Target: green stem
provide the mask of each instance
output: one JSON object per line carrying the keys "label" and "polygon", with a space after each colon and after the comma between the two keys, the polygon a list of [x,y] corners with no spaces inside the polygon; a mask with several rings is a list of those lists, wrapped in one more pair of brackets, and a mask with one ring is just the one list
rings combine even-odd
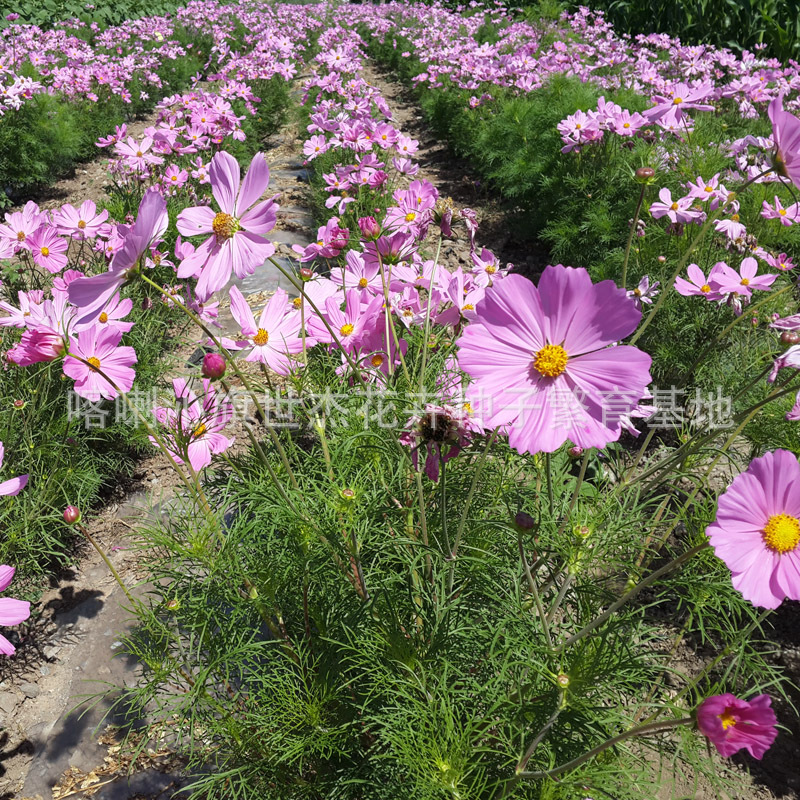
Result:
{"label": "green stem", "polygon": [[632,222],[627,242],[621,276],[621,286],[624,290],[626,283],[629,259],[632,243],[634,237],[646,190],[646,184],[642,185],[635,213]]}
{"label": "green stem", "polygon": [[524,772],[518,773],[520,777],[528,779],[539,779],[553,776],[566,771],[574,769],[606,750],[632,737],[650,735],[682,726],[694,724],[695,720],[691,717],[642,725],[624,732],[610,739],[581,756],[555,768],[546,771]]}
{"label": "green stem", "polygon": [[692,548],[654,572],[625,593],[604,612],[599,615],[587,625],[556,648],[556,652],[560,652],[573,645],[604,623],[624,605],[635,597],[645,588],[649,586],[709,546],[708,540]]}
{"label": "green stem", "polygon": [[442,243],[443,237],[440,233],[429,285],[428,290],[425,319],[423,329],[423,345],[420,372],[419,381],[419,390],[420,396],[424,396],[425,380],[425,375],[429,345],[431,308],[432,306],[432,298]]}
{"label": "green stem", "polygon": [[133,597],[126,585],[106,554],[91,535],[85,527],[78,525],[77,528],[86,538],[91,544],[100,556],[123,591],[134,609],[137,607],[137,602]]}
{"label": "green stem", "polygon": [[529,589],[536,605],[538,615],[541,622],[544,636],[549,649],[553,649],[553,643],[548,622],[544,610],[539,592],[526,557],[521,533],[518,533],[518,547],[521,561]]}

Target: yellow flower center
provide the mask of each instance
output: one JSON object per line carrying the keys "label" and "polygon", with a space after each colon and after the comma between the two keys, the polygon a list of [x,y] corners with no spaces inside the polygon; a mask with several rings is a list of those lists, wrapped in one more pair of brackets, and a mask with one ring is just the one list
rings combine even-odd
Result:
{"label": "yellow flower center", "polygon": [[786,209],[780,209],[778,213],[782,216],[785,216],[787,212]]}
{"label": "yellow flower center", "polygon": [[671,211],[672,209],[673,211],[678,209],[678,204],[677,202],[673,202],[670,207]]}
{"label": "yellow flower center", "polygon": [[406,214],[405,219],[408,223],[409,222],[413,221],[416,217],[416,213],[414,212],[410,212]]}
{"label": "yellow flower center", "polygon": [[212,224],[213,231],[219,240],[229,240],[240,228],[238,221],[231,215],[220,211],[214,218]]}
{"label": "yellow flower center", "polygon": [[765,526],[763,532],[765,544],[774,551],[781,554],[795,550],[800,542],[800,520],[783,512],[782,514],[772,515]]}
{"label": "yellow flower center", "polygon": [[193,437],[198,438],[202,436],[202,435],[206,433],[207,429],[204,423],[201,423],[193,432]]}
{"label": "yellow flower center", "polygon": [[706,186],[705,188],[705,192],[710,193],[714,190],[713,189],[711,186]]}
{"label": "yellow flower center", "polygon": [[740,285],[747,286],[749,286],[750,282],[750,280],[746,278],[743,278],[740,283]]}
{"label": "yellow flower center", "polygon": [[292,300],[292,302],[293,306],[298,309],[302,306],[302,297],[297,297]]}
{"label": "yellow flower center", "polygon": [[86,227],[86,222],[83,220],[79,220],[76,226],[80,229],[85,229]]}
{"label": "yellow flower center", "polygon": [[732,221],[738,222],[740,218],[739,214],[737,213],[733,214],[731,216]]}
{"label": "yellow flower center", "polygon": [[683,101],[684,100],[680,97],[675,97],[673,101],[673,104],[677,105],[682,103]]}
{"label": "yellow flower center", "polygon": [[704,285],[700,287],[700,291],[704,293],[710,293],[711,289],[710,285],[706,284],[704,284]]}
{"label": "yellow flower center", "polygon": [[108,316],[106,312],[102,312],[99,317],[99,322],[102,323],[107,323],[108,321]]}
{"label": "yellow flower center", "polygon": [[26,235],[23,230],[17,233],[17,240],[21,242],[26,240]]}
{"label": "yellow flower center", "polygon": [[347,323],[340,328],[340,333],[344,336],[348,336],[352,334],[354,330],[354,325]]}
{"label": "yellow flower center", "polygon": [[269,340],[269,333],[265,329],[259,328],[256,334],[253,339],[253,343],[257,346],[263,346],[267,344]]}
{"label": "yellow flower center", "polygon": [[490,275],[495,273],[497,270],[497,268],[493,266],[488,266],[485,268],[485,272]]}
{"label": "yellow flower center", "polygon": [[623,128],[627,129],[630,128],[630,123],[627,123],[627,122],[623,124]]}
{"label": "yellow flower center", "polygon": [[465,304],[462,309],[463,310],[474,310],[474,305],[472,304]]}
{"label": "yellow flower center", "polygon": [[563,373],[566,368],[568,356],[566,351],[561,345],[546,345],[536,353],[533,364],[534,368],[543,376],[554,378]]}
{"label": "yellow flower center", "polygon": [[91,357],[87,359],[88,364],[96,371],[100,369],[101,363],[99,359],[95,357]]}
{"label": "yellow flower center", "polygon": [[722,714],[718,715],[722,723],[723,729],[726,730],[731,727],[733,727],[736,723],[735,719],[727,708]]}
{"label": "yellow flower center", "polygon": [[136,156],[138,157],[142,157],[143,155],[142,151],[137,151]]}
{"label": "yellow flower center", "polygon": [[581,129],[581,124],[576,124],[575,127],[576,130]]}
{"label": "yellow flower center", "polygon": [[366,278],[362,277],[359,281],[357,286],[361,289],[367,288],[368,282]]}
{"label": "yellow flower center", "polygon": [[473,415],[473,410],[471,404],[467,402],[463,404],[463,411],[469,416]]}
{"label": "yellow flower center", "polygon": [[378,368],[382,366],[384,360],[383,356],[379,354],[375,354],[371,359],[371,363],[373,367]]}
{"label": "yellow flower center", "polygon": [[41,256],[45,257],[49,256],[50,251],[48,247],[45,246],[40,248]]}
{"label": "yellow flower center", "polygon": [[171,179],[173,181],[177,181],[177,175],[172,174]]}
{"label": "yellow flower center", "polygon": [[633,294],[637,297],[641,297],[642,295],[642,291],[638,287],[633,290]]}

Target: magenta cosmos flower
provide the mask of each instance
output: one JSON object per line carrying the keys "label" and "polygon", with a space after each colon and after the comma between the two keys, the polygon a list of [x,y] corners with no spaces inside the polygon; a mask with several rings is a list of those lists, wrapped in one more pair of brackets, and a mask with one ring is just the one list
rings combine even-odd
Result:
{"label": "magenta cosmos flower", "polygon": [[651,357],[634,346],[611,346],[634,331],[642,315],[624,291],[609,281],[593,284],[586,270],[561,266],[547,266],[537,286],[519,275],[511,275],[487,290],[476,321],[469,324],[459,341],[458,365],[474,380],[468,392],[478,406],[485,427],[509,426],[509,444],[521,452],[553,452],[568,440],[582,447],[603,447],[619,438],[623,420],[647,393]]}
{"label": "magenta cosmos flower", "polygon": [[222,151],[214,156],[209,169],[213,195],[220,209],[217,213],[207,206],[192,207],[180,212],[177,221],[177,228],[184,237],[211,234],[190,256],[183,260],[178,270],[178,277],[183,278],[200,276],[195,292],[201,303],[227,284],[232,272],[240,278],[250,275],[275,252],[274,245],[263,237],[275,226],[278,207],[273,198],[257,203],[269,185],[269,169],[262,152],[255,155],[240,186],[240,166],[233,156]]}
{"label": "magenta cosmos flower", "polygon": [[724,561],[732,573],[733,586],[753,605],[773,609],[778,607],[785,598],[800,600],[800,466],[795,456],[787,450],[776,450],[753,460],[745,472],[737,476],[719,500],[716,520],[705,530],[717,556]]}
{"label": "magenta cosmos flower", "polygon": [[75,390],[78,395],[95,402],[101,398],[114,399],[119,391],[126,394],[132,387],[136,375],[132,365],[138,361],[134,349],[128,346],[118,346],[123,334],[118,328],[101,325],[96,325],[78,332],[78,339],[70,344],[70,354],[65,360],[63,368],[64,373],[75,380]]}
{"label": "magenta cosmos flower", "polygon": [[[25,487],[28,481],[28,474],[10,479],[0,483],[0,496],[15,496]],[[2,467],[4,456],[4,447],[2,442],[0,442],[0,467]]]}
{"label": "magenta cosmos flower", "polygon": [[796,117],[783,109],[783,93],[769,103],[768,114],[773,126],[773,140],[775,144],[775,152],[772,165],[778,174],[791,180],[796,186],[800,186],[800,120]]}
{"label": "magenta cosmos flower", "polygon": [[731,694],[710,696],[701,703],[696,712],[698,730],[711,741],[722,756],[728,757],[745,748],[754,758],[760,760],[777,737],[776,716],[771,706],[771,698],[765,694],[759,695],[748,701],[740,699]]}
{"label": "magenta cosmos flower", "polygon": [[[0,626],[16,625],[26,620],[30,615],[30,603],[12,598],[0,598]],[[16,569],[7,565],[0,565],[0,592],[5,591],[11,583]],[[4,636],[0,635],[0,654],[11,655],[15,654],[15,648]]]}

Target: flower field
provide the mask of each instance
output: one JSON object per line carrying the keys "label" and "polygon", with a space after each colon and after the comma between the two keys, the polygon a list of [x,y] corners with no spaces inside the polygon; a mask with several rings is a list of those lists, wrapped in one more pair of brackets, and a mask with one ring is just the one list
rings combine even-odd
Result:
{"label": "flower field", "polygon": [[[389,3],[381,6],[193,0],[167,14],[95,21],[78,16],[42,29],[11,14],[0,34],[0,183],[5,211],[0,227],[0,564],[0,702],[9,730],[52,730],[61,713],[43,700],[103,634],[129,666],[117,685],[93,686],[93,703],[125,722],[113,735],[130,775],[168,755],[174,797],[465,800],[679,797],[799,798],[800,564],[800,249],[800,68],[765,51],[685,44],[668,33],[621,35],[599,11]],[[83,645],[67,642],[47,589],[67,587],[64,565],[82,566],[88,595],[98,563],[111,584]],[[43,738],[13,749],[7,796],[33,795],[57,760]],[[125,776],[68,764],[53,797],[86,796]],[[129,524],[116,502],[136,491],[149,509]],[[73,725],[55,737],[85,751],[84,732]],[[129,623],[110,628],[103,615],[114,603]],[[71,168],[96,178],[64,190]]]}

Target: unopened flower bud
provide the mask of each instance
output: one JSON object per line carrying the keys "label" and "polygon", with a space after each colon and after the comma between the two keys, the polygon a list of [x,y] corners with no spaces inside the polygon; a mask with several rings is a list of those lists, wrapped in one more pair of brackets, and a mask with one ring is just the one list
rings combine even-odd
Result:
{"label": "unopened flower bud", "polygon": [[380,235],[380,227],[374,216],[366,216],[358,219],[359,228],[363,237],[367,240],[372,240],[377,239]]}
{"label": "unopened flower bud", "polygon": [[302,281],[306,282],[313,279],[315,275],[314,271],[311,269],[306,267],[302,267],[299,271],[299,275]]}
{"label": "unopened flower bud", "polygon": [[202,361],[201,373],[203,377],[213,380],[220,379],[225,375],[226,369],[226,363],[224,357],[218,353],[206,353]]}
{"label": "unopened flower bud", "polygon": [[65,508],[63,512],[63,518],[66,523],[70,525],[75,524],[80,521],[81,517],[81,512],[77,507],[70,505]]}
{"label": "unopened flower bud", "polygon": [[800,333],[793,331],[782,331],[780,338],[782,343],[787,344],[794,345],[800,343]]}
{"label": "unopened flower bud", "polygon": [[556,678],[556,681],[560,688],[565,689],[570,685],[570,679],[568,675],[564,673],[559,673]]}
{"label": "unopened flower bud", "polygon": [[666,261],[666,257],[662,255],[658,255],[657,259],[659,263],[665,263]]}
{"label": "unopened flower bud", "polygon": [[653,180],[655,176],[655,171],[649,167],[641,167],[636,170],[634,175],[637,182],[643,184],[647,184]]}
{"label": "unopened flower bud", "polygon": [[583,448],[579,446],[575,445],[570,447],[567,452],[570,458],[574,459],[578,459],[582,457],[584,452]]}
{"label": "unopened flower bud", "polygon": [[149,297],[145,297],[142,301],[141,306],[142,310],[146,311],[152,309],[153,305],[153,300]]}
{"label": "unopened flower bud", "polygon": [[345,487],[340,492],[340,497],[347,502],[353,502],[356,498],[356,494],[355,490],[349,487]]}
{"label": "unopened flower bud", "polygon": [[514,520],[516,527],[522,531],[528,531],[533,530],[536,526],[536,520],[530,515],[520,510],[516,515]]}
{"label": "unopened flower bud", "polygon": [[13,408],[16,410],[20,410],[24,408],[25,406],[25,401],[21,399],[17,399],[13,401]]}
{"label": "unopened flower bud", "polygon": [[167,609],[171,611],[175,611],[179,610],[180,606],[180,601],[176,598],[175,598],[168,601],[166,605],[167,605]]}

